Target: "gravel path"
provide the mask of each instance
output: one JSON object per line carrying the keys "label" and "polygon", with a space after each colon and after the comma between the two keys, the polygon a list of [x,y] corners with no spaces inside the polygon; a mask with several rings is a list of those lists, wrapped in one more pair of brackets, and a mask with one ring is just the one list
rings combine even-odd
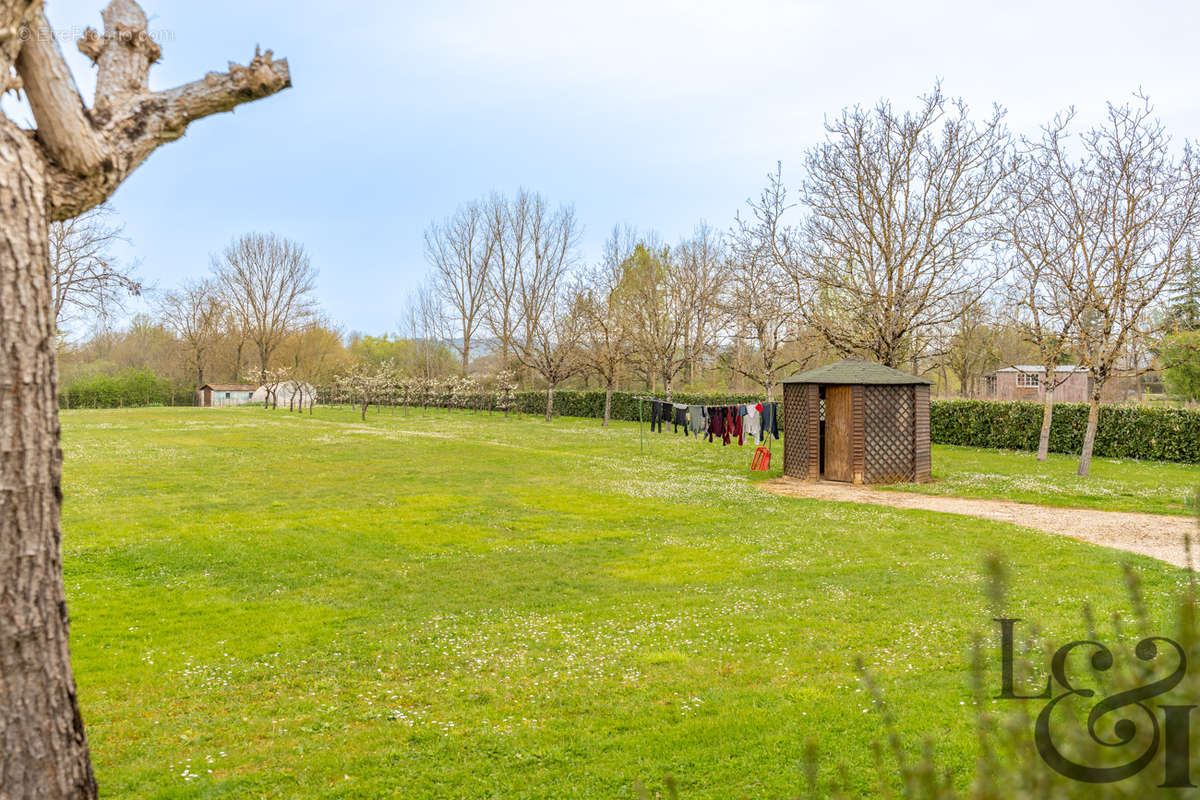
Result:
{"label": "gravel path", "polygon": [[1051,507],[1010,501],[978,499],[878,490],[844,483],[823,481],[813,483],[789,478],[778,478],[759,485],[763,488],[778,495],[833,501],[873,504],[905,509],[915,509],[972,516],[1005,522],[1071,537],[1083,541],[1152,557],[1177,566],[1188,566],[1184,542],[1184,536],[1190,534],[1194,543],[1200,538],[1196,524],[1191,518],[1138,513]]}

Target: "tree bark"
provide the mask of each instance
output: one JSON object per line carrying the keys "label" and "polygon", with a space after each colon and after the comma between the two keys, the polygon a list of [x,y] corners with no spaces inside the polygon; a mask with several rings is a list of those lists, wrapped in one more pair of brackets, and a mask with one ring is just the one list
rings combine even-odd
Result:
{"label": "tree bark", "polygon": [[48,32],[41,1],[0,2],[0,83],[14,85],[9,68],[15,66],[37,126],[36,133],[22,131],[0,112],[0,798],[91,799],[97,795],[69,657],[69,627],[61,564],[61,454],[56,396],[54,301],[47,248],[49,222],[74,217],[105,201],[156,148],[181,136],[192,121],[274,93],[291,85],[286,61],[273,61],[270,51],[256,55],[247,67],[231,64],[229,73],[210,73],[201,80],[162,92],[150,92],[145,79],[149,64],[157,60],[158,48],[145,34],[146,18],[134,0],[112,0],[105,12],[105,36],[89,29],[79,48],[99,66],[97,102],[90,111],[79,96],[55,36]]}
{"label": "tree bark", "polygon": [[555,388],[554,384],[550,384],[547,391],[547,401],[545,417],[546,422],[551,422],[553,417],[554,401],[554,396]]}
{"label": "tree bark", "polygon": [[611,404],[613,388],[611,384],[606,385],[604,413],[602,427],[608,428],[611,417]]}
{"label": "tree bark", "polygon": [[[1054,399],[1054,392],[1053,388],[1047,388],[1044,398],[1043,418],[1039,438],[1039,443],[1037,455],[1037,461],[1044,462],[1048,459],[1048,448],[1052,422]],[[1047,384],[1051,379],[1047,378]]]}
{"label": "tree bark", "polygon": [[60,481],[62,460],[57,407],[54,321],[47,242],[48,231],[46,181],[33,140],[6,121],[0,120],[0,461],[0,795],[7,797],[93,798],[97,793],[69,658],[69,623],[61,574]]}
{"label": "tree bark", "polygon": [[1100,402],[1100,384],[1097,383],[1090,398],[1088,419],[1083,444],[1080,462],[1077,473],[1080,476],[1089,476],[1090,468],[1098,423],[1098,417]]}

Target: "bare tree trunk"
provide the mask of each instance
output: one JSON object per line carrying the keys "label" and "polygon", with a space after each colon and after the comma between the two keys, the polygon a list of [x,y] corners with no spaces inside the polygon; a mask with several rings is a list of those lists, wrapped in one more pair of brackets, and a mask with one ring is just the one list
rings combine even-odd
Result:
{"label": "bare tree trunk", "polygon": [[242,380],[242,370],[244,341],[238,341],[235,350],[235,361],[232,379],[236,382]]}
{"label": "bare tree trunk", "polygon": [[604,414],[603,418],[602,427],[608,427],[611,416],[611,402],[613,389],[611,383],[606,385]]}
{"label": "bare tree trunk", "polygon": [[1037,458],[1038,462],[1045,462],[1048,457],[1048,449],[1052,420],[1054,400],[1054,392],[1053,388],[1047,388],[1044,397],[1043,417],[1039,439]]}
{"label": "bare tree trunk", "polygon": [[47,242],[48,232],[46,185],[33,139],[0,120],[0,450],[3,466],[0,478],[0,645],[0,793],[6,797],[93,798],[97,793],[69,658],[68,619],[61,569],[60,484],[62,454],[59,444],[54,324]]}
{"label": "bare tree trunk", "polygon": [[1090,398],[1089,412],[1079,467],[1077,474],[1081,476],[1088,476],[1090,472],[1090,467],[1098,423],[1101,386],[1097,383]]}
{"label": "bare tree trunk", "polygon": [[552,421],[553,414],[555,385],[554,384],[550,384],[547,391],[547,401],[545,418],[548,423]]}

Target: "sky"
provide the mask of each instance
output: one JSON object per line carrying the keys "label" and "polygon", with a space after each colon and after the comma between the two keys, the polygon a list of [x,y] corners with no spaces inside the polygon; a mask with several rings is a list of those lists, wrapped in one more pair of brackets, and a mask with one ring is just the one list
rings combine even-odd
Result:
{"label": "sky", "polygon": [[[789,184],[799,183],[802,153],[823,137],[824,120],[846,106],[888,99],[899,108],[910,107],[940,79],[947,95],[964,98],[981,117],[998,102],[1016,133],[1032,133],[1056,112],[1073,105],[1084,122],[1100,117],[1108,100],[1123,101],[1141,87],[1176,140],[1200,138],[1200,94],[1195,90],[1194,33],[1200,26],[1200,3],[916,0],[889,2],[676,0],[359,2],[142,0],[164,58],[151,72],[151,89],[167,88],[249,60],[257,44],[289,60],[293,89],[192,124],[185,138],[159,149],[111,199],[128,236],[121,257],[140,260],[140,275],[162,292],[207,274],[211,258],[242,232],[271,231],[304,243],[318,272],[318,301],[343,330],[377,334],[398,331],[407,298],[427,275],[422,232],[463,203],[495,191],[511,194],[521,187],[540,192],[552,203],[571,203],[584,227],[580,258],[593,261],[615,223],[656,231],[669,242],[685,237],[701,220],[723,230],[779,161]],[[100,27],[100,0],[45,0],[84,98],[90,102],[95,70],[73,45],[84,26]],[[3,109],[18,120],[26,113],[10,96]]]}

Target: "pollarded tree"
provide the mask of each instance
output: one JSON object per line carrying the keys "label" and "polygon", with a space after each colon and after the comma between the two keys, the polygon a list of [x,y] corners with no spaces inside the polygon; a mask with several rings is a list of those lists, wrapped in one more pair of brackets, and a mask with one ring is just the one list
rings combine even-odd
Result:
{"label": "pollarded tree", "polygon": [[159,146],[182,137],[190,122],[278,92],[291,85],[286,61],[274,61],[270,51],[256,55],[248,66],[231,65],[228,73],[211,72],[201,80],[161,92],[148,89],[148,68],[160,57],[160,48],[146,33],[146,16],[133,0],[113,0],[104,11],[105,34],[86,31],[78,46],[98,67],[94,106],[88,108],[81,98],[39,1],[0,0],[0,88],[24,88],[37,128],[35,136],[0,115],[0,449],[5,455],[0,497],[0,623],[0,787],[11,797],[90,798],[97,794],[69,659],[68,626],[60,553],[61,461],[58,431],[53,292],[48,254],[49,222],[72,218],[103,202]]}

